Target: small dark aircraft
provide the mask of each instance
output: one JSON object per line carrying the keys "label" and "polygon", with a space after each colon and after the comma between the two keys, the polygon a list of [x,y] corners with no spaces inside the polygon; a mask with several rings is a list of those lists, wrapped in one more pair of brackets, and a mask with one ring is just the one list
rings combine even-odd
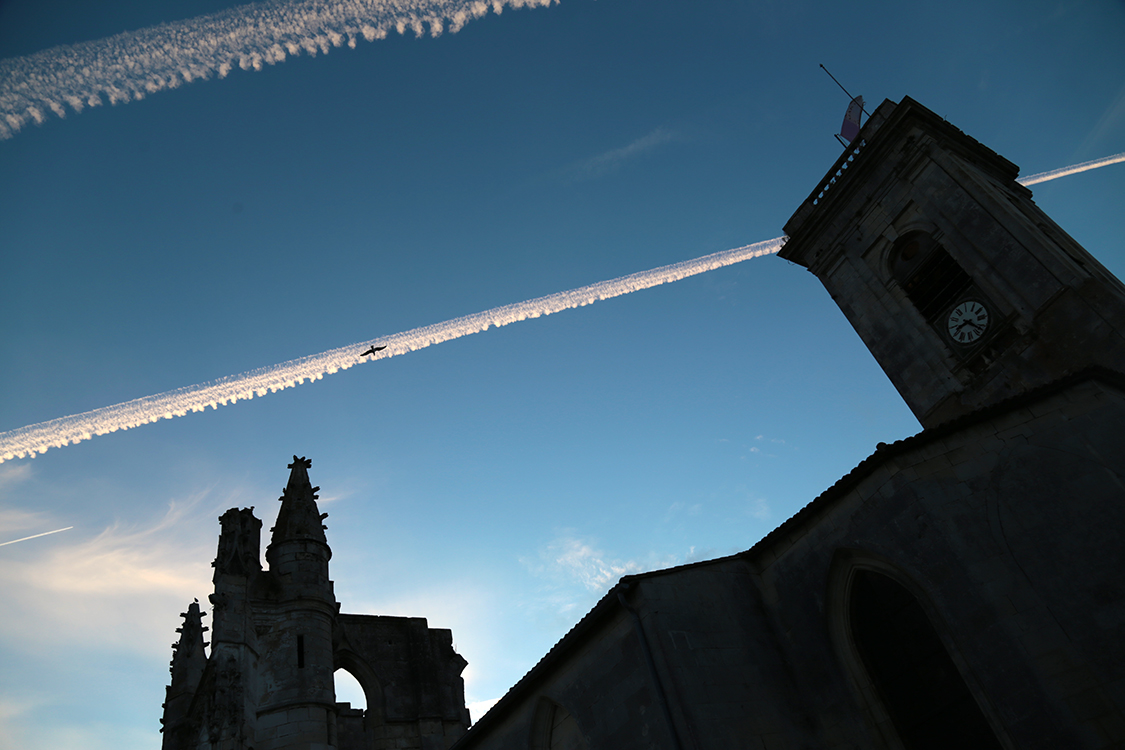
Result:
{"label": "small dark aircraft", "polygon": [[362,353],[361,356],[373,355],[373,354],[386,348],[386,345],[377,347],[373,346],[368,350]]}

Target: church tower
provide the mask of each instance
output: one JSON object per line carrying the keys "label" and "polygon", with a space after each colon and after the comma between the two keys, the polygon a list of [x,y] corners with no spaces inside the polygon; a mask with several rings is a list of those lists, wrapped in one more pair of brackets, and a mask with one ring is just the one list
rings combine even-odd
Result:
{"label": "church tower", "polygon": [[329,575],[330,550],[322,521],[328,515],[320,513],[316,504],[318,487],[313,487],[308,476],[311,460],[294,456],[289,479],[280,501],[281,505],[265,555],[276,591],[284,593],[274,597],[262,597],[258,625],[269,623],[270,627],[260,638],[260,651],[269,656],[263,660],[261,668],[262,694],[257,712],[259,723],[290,726],[297,729],[270,746],[282,750],[328,750],[336,747],[336,712],[334,692],[333,624],[338,609]]}
{"label": "church tower", "polygon": [[1030,190],[1016,182],[1019,168],[906,96],[899,104],[885,100],[830,171],[784,227],[789,239],[779,256],[808,268],[823,283],[921,423],[928,428],[1096,364],[1125,372],[1125,287],[1034,204]]}

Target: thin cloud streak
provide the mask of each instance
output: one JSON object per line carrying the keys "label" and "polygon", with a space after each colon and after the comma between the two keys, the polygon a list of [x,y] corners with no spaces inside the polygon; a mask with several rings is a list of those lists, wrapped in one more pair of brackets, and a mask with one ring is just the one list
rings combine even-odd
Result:
{"label": "thin cloud streak", "polygon": [[222,79],[235,68],[258,70],[304,52],[312,56],[346,44],[353,49],[360,38],[370,41],[385,38],[392,30],[404,35],[409,30],[418,36],[458,32],[467,22],[493,11],[499,15],[505,7],[546,7],[560,0],[301,0],[297,2],[255,2],[183,21],[167,23],[94,41],[56,47],[23,57],[0,60],[0,140],[11,138],[28,123],[43,124],[51,112],[61,118],[89,107],[139,100],[153,93],[217,75]]}
{"label": "thin cloud streak", "polygon": [[669,141],[673,140],[674,134],[662,128],[658,128],[647,135],[642,137],[623,147],[611,150],[577,163],[567,170],[572,180],[592,179],[601,176],[617,169],[623,161],[633,158]]}
{"label": "thin cloud streak", "polygon": [[0,547],[41,537],[57,533],[75,528],[71,526],[30,536],[1,543],[0,542]]}
{"label": "thin cloud streak", "polygon": [[1031,175],[1017,180],[1021,185],[1029,186],[1102,167],[1107,166],[1125,161],[1125,151],[1117,154],[1059,169]]}
{"label": "thin cloud streak", "polygon": [[[690,260],[470,315],[220,379],[0,433],[0,462],[29,456],[105,434],[188,414],[237,402],[317,380],[365,362],[391,357],[531,318],[537,318],[671,282],[753,258],[777,253],[784,244],[784,236]],[[370,346],[387,347],[369,358],[359,353]]]}

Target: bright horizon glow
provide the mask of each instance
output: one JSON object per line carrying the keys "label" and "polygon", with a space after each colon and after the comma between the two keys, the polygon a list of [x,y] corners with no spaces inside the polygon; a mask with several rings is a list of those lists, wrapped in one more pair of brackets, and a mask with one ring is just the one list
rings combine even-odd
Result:
{"label": "bright horizon glow", "polygon": [[[541,297],[362,342],[242,373],[0,433],[0,463],[41,453],[98,436],[196,412],[265,395],[313,381],[363,363],[407,353],[486,330],[579,307],[689,277],[750,259],[778,253],[787,239],[783,236]],[[1019,184],[1032,185],[1125,161],[1125,152],[1022,178]],[[386,347],[368,359],[359,352],[370,346]]]}

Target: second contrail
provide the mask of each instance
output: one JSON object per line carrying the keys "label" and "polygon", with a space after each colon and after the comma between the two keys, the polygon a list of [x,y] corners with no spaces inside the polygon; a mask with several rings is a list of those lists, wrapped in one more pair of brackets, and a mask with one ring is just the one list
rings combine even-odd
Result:
{"label": "second contrail", "polygon": [[1016,180],[1022,185],[1029,186],[1063,177],[1118,163],[1125,162],[1125,151],[1117,154],[1058,169],[1032,175]]}
{"label": "second contrail", "polygon": [[75,527],[71,526],[25,537],[1,543],[0,542],[0,547],[42,537],[53,534],[72,529]]}

